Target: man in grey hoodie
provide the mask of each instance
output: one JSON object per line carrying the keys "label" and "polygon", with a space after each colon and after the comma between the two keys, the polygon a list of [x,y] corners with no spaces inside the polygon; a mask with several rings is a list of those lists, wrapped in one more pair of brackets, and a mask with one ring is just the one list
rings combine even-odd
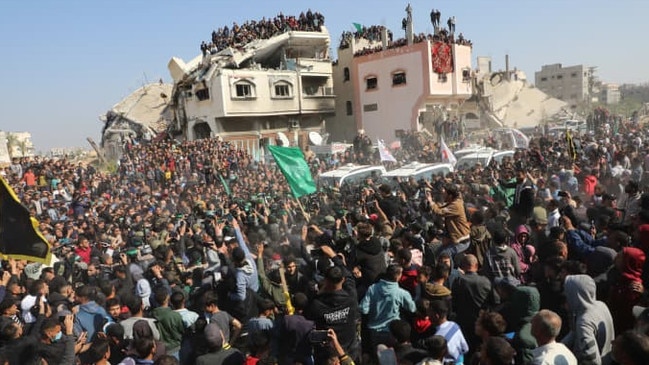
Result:
{"label": "man in grey hoodie", "polygon": [[615,337],[613,320],[609,310],[605,303],[596,300],[596,285],[593,279],[587,275],[570,275],[565,278],[564,292],[572,319],[571,331],[562,341],[576,356],[580,365],[607,365],[611,363],[612,342]]}

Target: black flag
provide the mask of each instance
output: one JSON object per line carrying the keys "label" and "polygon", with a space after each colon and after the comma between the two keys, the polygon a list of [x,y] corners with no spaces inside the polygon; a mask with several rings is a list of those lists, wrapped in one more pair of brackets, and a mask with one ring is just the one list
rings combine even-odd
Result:
{"label": "black flag", "polygon": [[31,217],[27,208],[21,204],[18,198],[5,180],[0,177],[0,254],[1,256],[38,262],[45,264],[49,264],[51,257],[51,252],[49,244],[38,229],[38,224],[37,220]]}

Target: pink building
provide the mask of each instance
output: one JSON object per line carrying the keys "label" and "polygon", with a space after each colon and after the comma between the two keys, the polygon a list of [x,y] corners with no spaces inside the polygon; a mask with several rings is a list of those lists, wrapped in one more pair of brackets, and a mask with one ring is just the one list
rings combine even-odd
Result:
{"label": "pink building", "polygon": [[395,140],[395,131],[420,130],[424,127],[433,132],[434,124],[445,117],[450,118],[461,116],[460,105],[472,95],[471,46],[466,44],[435,42],[427,38],[420,42],[389,47],[385,43],[382,49],[380,43],[374,43],[373,47],[380,47],[377,51],[369,52],[363,51],[365,44],[360,45],[358,41],[353,41],[350,47],[338,50],[339,64],[334,67],[334,79],[339,72],[346,83],[335,82],[336,93],[339,97],[344,96],[352,100],[337,100],[337,122],[349,125],[353,122],[356,130],[362,129],[374,140],[380,138],[388,141]]}

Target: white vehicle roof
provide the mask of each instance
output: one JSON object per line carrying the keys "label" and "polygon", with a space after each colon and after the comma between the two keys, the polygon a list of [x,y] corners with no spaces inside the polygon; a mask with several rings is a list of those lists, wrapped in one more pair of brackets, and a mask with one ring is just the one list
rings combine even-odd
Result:
{"label": "white vehicle roof", "polygon": [[322,177],[332,177],[339,178],[348,175],[352,173],[359,172],[367,170],[381,170],[385,171],[385,168],[382,166],[362,165],[348,164],[335,170],[325,172],[319,175]]}
{"label": "white vehicle roof", "polygon": [[513,150],[500,150],[502,151],[497,151],[493,153],[494,157],[498,156],[507,155],[512,155],[516,152]]}
{"label": "white vehicle roof", "polygon": [[447,163],[425,163],[413,162],[409,164],[397,169],[386,172],[383,176],[386,177],[404,177],[411,176],[423,171],[440,169],[447,168],[451,171],[454,171],[453,166]]}

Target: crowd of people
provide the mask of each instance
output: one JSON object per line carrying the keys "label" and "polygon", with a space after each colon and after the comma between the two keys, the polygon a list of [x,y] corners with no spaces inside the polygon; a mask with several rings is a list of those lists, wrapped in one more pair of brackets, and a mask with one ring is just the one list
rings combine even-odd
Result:
{"label": "crowd of people", "polygon": [[[532,138],[530,146],[498,164],[475,167],[420,181],[413,179],[389,181],[376,178],[320,189],[310,196],[295,200],[281,172],[272,164],[259,162],[230,143],[221,140],[129,142],[116,171],[108,173],[86,164],[40,158],[15,159],[2,173],[35,219],[57,258],[51,266],[10,259],[3,261],[0,279],[0,364],[488,364],[492,365],[527,364],[646,364],[649,353],[649,314],[646,290],[649,279],[646,256],[649,245],[649,169],[649,133],[632,123],[620,123],[618,135],[604,134],[605,128],[575,137],[570,146],[563,137],[540,136]],[[318,156],[307,150],[304,154],[316,180],[318,174],[347,163],[381,163],[367,138],[359,135],[350,151],[332,156]],[[398,165],[420,158],[441,160],[436,140],[405,132],[401,150],[394,152]]]}
{"label": "crowd of people", "polygon": [[281,13],[271,19],[266,19],[265,17],[258,21],[247,21],[239,26],[235,21],[231,27],[225,26],[212,32],[210,42],[202,42],[200,48],[203,55],[213,54],[230,47],[240,48],[254,40],[261,39],[268,39],[280,34],[291,31],[321,31],[321,28],[324,24],[324,16],[318,12],[313,12],[309,9],[306,13],[302,12],[299,16],[287,16]]}
{"label": "crowd of people", "polygon": [[[440,42],[450,44],[456,44],[468,46],[472,46],[472,42],[464,37],[461,32],[457,38],[453,35],[449,35],[447,30],[443,29],[434,35],[421,33],[413,35],[413,42],[414,44],[428,41],[432,43]],[[382,44],[374,47],[366,47],[354,53],[355,57],[381,52],[383,49]],[[386,49],[393,49],[402,47],[407,45],[408,43],[406,38],[400,38],[393,41],[391,36]],[[341,42],[341,48],[348,48],[352,38],[345,38],[345,34],[343,34],[343,39]]]}
{"label": "crowd of people", "polygon": [[[360,39],[366,39],[372,42],[380,42],[382,39],[382,34],[386,27],[382,26],[373,25],[369,27],[362,26],[357,32],[344,31],[341,36],[341,40],[339,45],[339,49],[345,49],[350,47],[352,41]],[[393,38],[393,33],[389,30],[387,30],[388,34],[388,41],[391,42]]]}

